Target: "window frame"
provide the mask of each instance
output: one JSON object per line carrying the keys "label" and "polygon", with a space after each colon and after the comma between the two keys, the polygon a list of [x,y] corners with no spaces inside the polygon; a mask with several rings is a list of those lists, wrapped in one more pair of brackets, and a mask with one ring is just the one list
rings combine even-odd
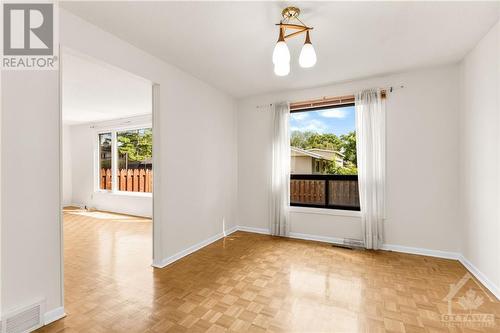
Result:
{"label": "window frame", "polygon": [[349,107],[355,107],[355,103],[353,102],[349,102],[351,103],[336,104],[332,105],[316,106],[318,107],[302,108],[298,109],[290,110],[290,114],[295,113],[308,112],[315,111],[319,111],[327,109],[331,109]]}
{"label": "window frame", "polygon": [[[94,158],[94,193],[110,194],[114,195],[131,196],[152,197],[152,192],[142,192],[122,191],[118,190],[118,156],[117,133],[119,132],[149,128],[153,131],[152,122],[141,122],[134,124],[120,125],[103,127],[96,130],[94,134],[95,141]],[[103,189],[100,188],[100,150],[99,135],[111,133],[112,139],[112,152],[111,165],[112,171],[111,190]]]}
{"label": "window frame", "polygon": [[[290,202],[289,207],[301,207],[322,209],[352,211],[360,211],[360,206],[329,205],[329,181],[334,180],[354,180],[358,181],[358,175],[340,175],[318,174],[290,174],[290,181],[294,179],[297,180],[321,180],[325,181],[324,191],[325,203],[324,205],[301,203],[294,203]],[[356,106],[354,102],[340,104],[328,105],[290,110],[290,114],[297,113],[318,111],[337,108],[352,107]],[[290,192],[288,196],[292,196]]]}
{"label": "window frame", "polygon": [[114,170],[113,165],[114,160],[113,155],[114,157],[113,142],[113,135],[112,131],[108,130],[104,131],[100,131],[96,133],[97,144],[97,148],[96,167],[96,173],[94,176],[96,191],[102,192],[104,193],[108,193],[112,192],[114,181],[113,182],[114,173],[112,172],[111,186],[112,188],[111,190],[106,189],[102,189],[100,186],[100,178],[101,164],[100,166],[101,158],[101,147],[100,136],[104,134],[111,134],[111,170]]}

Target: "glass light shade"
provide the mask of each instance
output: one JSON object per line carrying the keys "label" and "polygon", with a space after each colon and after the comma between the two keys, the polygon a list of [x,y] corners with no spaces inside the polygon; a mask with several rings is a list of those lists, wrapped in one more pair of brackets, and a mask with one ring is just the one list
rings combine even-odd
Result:
{"label": "glass light shade", "polygon": [[288,47],[284,41],[278,41],[274,49],[272,59],[274,65],[281,64],[289,63],[290,61],[290,53]]}
{"label": "glass light shade", "polygon": [[299,58],[299,62],[300,66],[304,68],[308,68],[313,67],[316,63],[317,59],[315,51],[313,45],[310,43],[305,43],[302,48]]}
{"label": "glass light shade", "polygon": [[280,76],[285,76],[289,74],[290,70],[290,63],[288,62],[284,62],[286,63],[279,63],[274,66],[274,71],[275,75]]}

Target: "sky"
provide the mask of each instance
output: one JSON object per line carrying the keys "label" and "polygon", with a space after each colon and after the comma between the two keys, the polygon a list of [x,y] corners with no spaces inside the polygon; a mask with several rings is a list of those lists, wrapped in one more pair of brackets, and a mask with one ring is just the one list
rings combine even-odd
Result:
{"label": "sky", "polygon": [[355,130],[355,112],[353,106],[346,107],[327,109],[316,111],[311,111],[292,113],[290,115],[290,131],[310,131],[322,134],[329,133],[337,134],[337,136],[348,133]]}

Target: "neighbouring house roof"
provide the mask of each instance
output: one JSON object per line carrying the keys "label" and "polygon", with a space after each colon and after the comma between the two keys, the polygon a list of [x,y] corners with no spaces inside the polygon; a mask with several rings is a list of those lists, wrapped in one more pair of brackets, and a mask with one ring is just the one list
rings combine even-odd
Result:
{"label": "neighbouring house roof", "polygon": [[338,151],[331,150],[325,149],[314,148],[312,149],[307,150],[311,152],[316,152],[333,153],[342,157],[344,157],[346,156],[342,153]]}
{"label": "neighbouring house roof", "polygon": [[325,159],[322,155],[306,150],[296,147],[291,146],[291,156],[307,156],[318,159]]}

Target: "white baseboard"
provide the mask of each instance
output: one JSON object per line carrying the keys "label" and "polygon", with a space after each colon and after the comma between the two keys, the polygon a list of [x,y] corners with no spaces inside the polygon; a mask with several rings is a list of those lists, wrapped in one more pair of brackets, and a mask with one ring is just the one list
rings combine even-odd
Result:
{"label": "white baseboard", "polygon": [[[344,244],[344,239],[342,238],[332,237],[320,236],[308,234],[289,232],[289,238],[315,241],[331,243],[336,244]],[[254,233],[270,235],[271,234],[269,229],[243,226],[237,226],[237,231],[242,231]]]}
{"label": "white baseboard", "polygon": [[243,226],[237,226],[237,230],[242,231],[248,232],[261,234],[265,234],[269,235],[271,230],[263,228],[259,228]]}
{"label": "white baseboard", "polygon": [[238,230],[239,227],[235,226],[228,229],[221,233],[215,235],[190,247],[162,260],[154,261],[152,266],[156,268],[163,268],[176,261],[204,247],[220,239],[225,237]]}
{"label": "white baseboard", "polygon": [[59,307],[45,313],[44,316],[44,325],[47,325],[57,320],[61,319],[66,316],[66,314],[64,310],[64,307]]}
{"label": "white baseboard", "polygon": [[496,285],[489,279],[478,269],[466,258],[462,255],[461,254],[459,258],[458,259],[466,269],[480,281],[497,299],[498,300],[500,300],[500,287]]}
{"label": "white baseboard", "polygon": [[412,254],[428,256],[440,258],[459,260],[460,254],[455,252],[450,252],[446,251],[436,250],[421,248],[410,247],[398,245],[389,244],[385,244],[381,246],[381,250],[391,251]]}
{"label": "white baseboard", "polygon": [[84,207],[84,205],[82,204],[72,203],[68,203],[70,204],[63,204],[63,207],[69,207],[67,206],[75,207],[79,207],[81,209],[85,208]]}
{"label": "white baseboard", "polygon": [[224,231],[224,235],[227,236],[237,231],[238,231],[238,226],[234,226]]}
{"label": "white baseboard", "polygon": [[344,244],[344,239],[342,238],[331,237],[312,235],[308,234],[296,233],[290,232],[289,235],[290,238],[306,240],[310,240],[314,241],[330,243],[335,244]]}

